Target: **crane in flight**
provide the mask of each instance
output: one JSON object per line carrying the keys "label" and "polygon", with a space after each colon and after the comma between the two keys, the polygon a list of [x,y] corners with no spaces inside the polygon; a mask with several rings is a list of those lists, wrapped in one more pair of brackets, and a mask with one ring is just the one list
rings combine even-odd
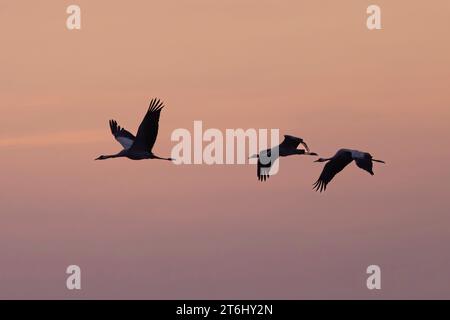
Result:
{"label": "crane in flight", "polygon": [[138,129],[136,136],[125,129],[119,126],[115,120],[110,120],[109,122],[111,131],[115,139],[125,148],[116,154],[108,155],[102,155],[94,160],[103,160],[111,158],[126,157],[132,160],[152,159],[156,159],[172,161],[172,158],[163,158],[153,154],[152,149],[155,143],[158,133],[160,113],[164,105],[159,99],[154,98],[151,101],[147,112]]}
{"label": "crane in flight", "polygon": [[[257,169],[257,176],[259,181],[266,181],[270,176],[270,170],[274,162],[280,157],[284,157],[292,155],[306,155],[317,156],[317,153],[311,152],[308,146],[304,140],[300,138],[294,136],[288,135],[284,135],[284,139],[281,144],[273,148],[261,151],[260,153],[252,156],[249,158],[258,158]],[[299,144],[302,144],[306,149],[297,149]]]}
{"label": "crane in flight", "polygon": [[340,149],[333,157],[329,158],[320,158],[313,162],[327,162],[325,165],[321,174],[317,181],[313,185],[313,189],[320,192],[325,191],[328,183],[333,179],[335,175],[341,171],[349,164],[354,160],[358,167],[366,171],[372,175],[374,175],[373,168],[373,161],[382,163],[386,163],[384,161],[380,160],[373,159],[372,155],[369,153],[356,150],[346,149]]}

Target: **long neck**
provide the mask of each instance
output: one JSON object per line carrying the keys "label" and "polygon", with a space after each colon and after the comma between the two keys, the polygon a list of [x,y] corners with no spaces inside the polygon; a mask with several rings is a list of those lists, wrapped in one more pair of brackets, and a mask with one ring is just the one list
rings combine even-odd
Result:
{"label": "long neck", "polygon": [[96,159],[94,160],[103,160],[107,159],[112,158],[122,157],[123,155],[120,151],[119,153],[111,155],[102,155]]}
{"label": "long neck", "polygon": [[116,158],[122,156],[118,154],[113,154],[115,155],[105,155],[104,157],[105,159],[112,158]]}
{"label": "long neck", "polygon": [[153,154],[152,158],[157,159],[171,161],[175,160],[174,159],[170,158],[165,158],[154,155]]}

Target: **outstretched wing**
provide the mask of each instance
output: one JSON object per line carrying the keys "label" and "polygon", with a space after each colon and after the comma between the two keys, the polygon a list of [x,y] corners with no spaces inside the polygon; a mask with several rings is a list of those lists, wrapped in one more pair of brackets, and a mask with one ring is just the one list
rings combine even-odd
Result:
{"label": "outstretched wing", "polygon": [[294,136],[288,135],[284,135],[284,139],[280,145],[279,148],[289,150],[296,149],[300,143],[305,147],[306,151],[310,152],[309,151],[309,148],[305,142],[304,143],[303,139]]}
{"label": "outstretched wing", "polygon": [[151,100],[149,108],[138,129],[136,137],[131,149],[135,150],[144,151],[151,151],[153,147],[157,137],[159,125],[159,121],[161,109],[164,107],[163,103],[157,98]]}
{"label": "outstretched wing", "polygon": [[110,120],[109,123],[111,131],[115,139],[122,145],[124,149],[129,149],[132,145],[135,139],[135,136],[125,129],[119,126],[115,120]]}
{"label": "outstretched wing", "polygon": [[326,163],[320,176],[318,180],[314,183],[313,188],[314,189],[321,192],[326,190],[327,185],[334,177],[338,173],[344,169],[347,165],[353,161],[352,157],[351,152],[339,150],[337,154],[327,163]]}
{"label": "outstretched wing", "polygon": [[355,162],[358,167],[368,172],[372,175],[374,176],[372,159],[370,155],[366,155],[366,157],[362,158],[355,159]]}
{"label": "outstretched wing", "polygon": [[271,167],[275,161],[276,161],[277,157],[272,157],[271,153],[271,149],[270,149],[263,151],[259,154],[257,166],[257,176],[259,181],[266,181],[270,176],[270,171]]}
{"label": "outstretched wing", "polygon": [[301,141],[302,143],[302,139],[300,139],[300,138],[288,135],[284,135],[284,139],[280,145],[280,147],[282,146],[289,147],[293,149],[297,148],[300,143]]}

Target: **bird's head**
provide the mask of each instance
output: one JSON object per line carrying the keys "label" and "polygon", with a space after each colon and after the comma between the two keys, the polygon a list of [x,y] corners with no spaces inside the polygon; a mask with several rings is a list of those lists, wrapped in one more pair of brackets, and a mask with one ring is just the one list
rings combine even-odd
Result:
{"label": "bird's head", "polygon": [[323,162],[327,161],[327,159],[321,158],[318,159],[313,162]]}
{"label": "bird's head", "polygon": [[102,160],[107,159],[107,157],[103,155],[100,156],[93,160]]}

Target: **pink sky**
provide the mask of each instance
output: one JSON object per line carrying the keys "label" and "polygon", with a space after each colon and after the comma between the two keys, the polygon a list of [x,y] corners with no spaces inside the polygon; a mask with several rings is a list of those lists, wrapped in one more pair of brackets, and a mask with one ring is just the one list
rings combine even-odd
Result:
{"label": "pink sky", "polygon": [[[0,1],[0,70],[0,151],[1,157],[0,298],[289,298],[450,298],[450,224],[448,190],[449,169],[450,71],[450,1],[436,0],[431,4],[421,1],[354,0],[342,1],[208,0],[115,2],[78,0],[82,13],[82,31],[70,31],[65,28],[66,8],[72,1],[16,2]],[[264,184],[257,181],[255,166],[176,166],[166,161],[132,161],[125,159],[93,161],[97,155],[117,152],[121,148],[111,137],[107,121],[112,118],[134,133],[152,97],[162,97],[167,107],[161,113],[160,132],[154,151],[166,157],[174,144],[169,137],[174,128],[192,128],[194,120],[202,120],[205,128],[279,128],[281,133],[302,136],[319,155],[330,156],[341,147],[361,149],[387,161],[387,165],[375,165],[373,178],[352,164],[330,184],[325,195],[312,192],[312,185],[323,167],[308,158],[284,158],[279,173]],[[82,291],[67,291],[65,268],[72,263],[82,268]],[[366,28],[366,6],[375,3],[382,7],[382,30],[370,31]],[[368,291],[365,270],[370,263],[380,265],[382,272],[382,291]]]}

